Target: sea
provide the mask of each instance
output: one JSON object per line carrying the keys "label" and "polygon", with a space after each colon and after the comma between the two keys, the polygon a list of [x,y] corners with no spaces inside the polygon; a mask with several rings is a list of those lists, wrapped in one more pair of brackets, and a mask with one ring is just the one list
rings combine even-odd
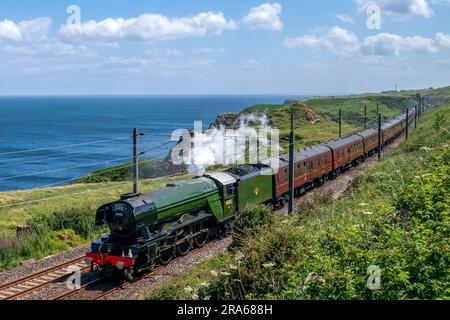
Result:
{"label": "sea", "polygon": [[177,129],[192,129],[195,121],[202,121],[205,128],[220,114],[226,112],[239,112],[248,107],[257,104],[281,104],[287,99],[303,98],[303,96],[279,96],[275,95],[255,96],[240,96],[80,96],[36,97],[0,97],[0,191],[21,190],[59,186],[73,183],[79,178],[99,169],[126,163],[132,161],[132,137],[133,127],[146,134],[138,139],[140,151],[146,151],[145,159],[157,158],[167,155],[169,145],[165,145],[170,139],[171,133]]}

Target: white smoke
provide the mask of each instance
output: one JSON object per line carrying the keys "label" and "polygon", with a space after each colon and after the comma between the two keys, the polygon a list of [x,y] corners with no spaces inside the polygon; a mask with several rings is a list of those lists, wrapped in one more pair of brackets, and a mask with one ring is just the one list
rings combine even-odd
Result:
{"label": "white smoke", "polygon": [[239,121],[239,128],[235,130],[227,129],[223,126],[202,132],[201,122],[196,122],[192,147],[188,153],[184,153],[183,162],[188,165],[188,171],[192,174],[199,176],[203,175],[208,167],[216,165],[225,165],[251,163],[255,163],[267,159],[269,150],[278,150],[278,141],[276,141],[276,148],[273,148],[271,140],[271,133],[273,129],[265,115],[250,114],[242,116]]}

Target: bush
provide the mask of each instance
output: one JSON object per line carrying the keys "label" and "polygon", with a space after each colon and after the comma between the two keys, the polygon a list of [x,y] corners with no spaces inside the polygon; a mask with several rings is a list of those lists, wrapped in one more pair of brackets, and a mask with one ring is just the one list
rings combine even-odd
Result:
{"label": "bush", "polygon": [[260,205],[249,205],[242,210],[239,214],[237,219],[234,224],[233,229],[233,246],[239,246],[243,238],[244,238],[250,234],[252,234],[261,227],[269,225],[273,223],[274,215],[273,211],[268,206]]}
{"label": "bush", "polygon": [[96,231],[94,224],[94,216],[90,213],[92,212],[91,208],[86,208],[82,207],[70,208],[64,208],[51,214],[40,214],[33,217],[28,223],[37,233],[41,234],[50,231],[58,231],[67,229],[71,229],[78,235],[86,239],[90,238]]}

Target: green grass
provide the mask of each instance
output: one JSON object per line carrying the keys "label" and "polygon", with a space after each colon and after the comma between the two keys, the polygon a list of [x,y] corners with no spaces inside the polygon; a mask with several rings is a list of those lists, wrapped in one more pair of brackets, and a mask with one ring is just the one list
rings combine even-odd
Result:
{"label": "green grass", "polygon": [[[318,196],[302,204],[297,215],[291,217],[277,216],[273,224],[259,228],[257,233],[251,232],[240,242],[241,246],[231,252],[201,264],[197,270],[176,278],[143,296],[147,299],[189,299],[193,297],[201,299],[415,299],[450,299],[450,251],[448,240],[450,236],[449,170],[450,152],[449,146],[450,138],[450,104],[432,109],[426,114],[417,131],[393,153],[383,157],[382,161],[354,180],[349,189],[337,200],[329,196]],[[367,271],[372,264],[381,267],[381,289],[373,292],[366,287]],[[197,278],[205,280],[209,285],[196,283]]]}

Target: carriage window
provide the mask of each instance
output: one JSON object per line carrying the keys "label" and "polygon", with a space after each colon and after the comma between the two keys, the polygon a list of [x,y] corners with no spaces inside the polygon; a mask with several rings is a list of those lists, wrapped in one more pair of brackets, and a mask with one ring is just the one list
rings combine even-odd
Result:
{"label": "carriage window", "polygon": [[308,165],[305,161],[303,164],[304,168],[304,172],[307,173],[309,170]]}
{"label": "carriage window", "polygon": [[288,169],[284,169],[284,174],[286,181],[288,178]]}

